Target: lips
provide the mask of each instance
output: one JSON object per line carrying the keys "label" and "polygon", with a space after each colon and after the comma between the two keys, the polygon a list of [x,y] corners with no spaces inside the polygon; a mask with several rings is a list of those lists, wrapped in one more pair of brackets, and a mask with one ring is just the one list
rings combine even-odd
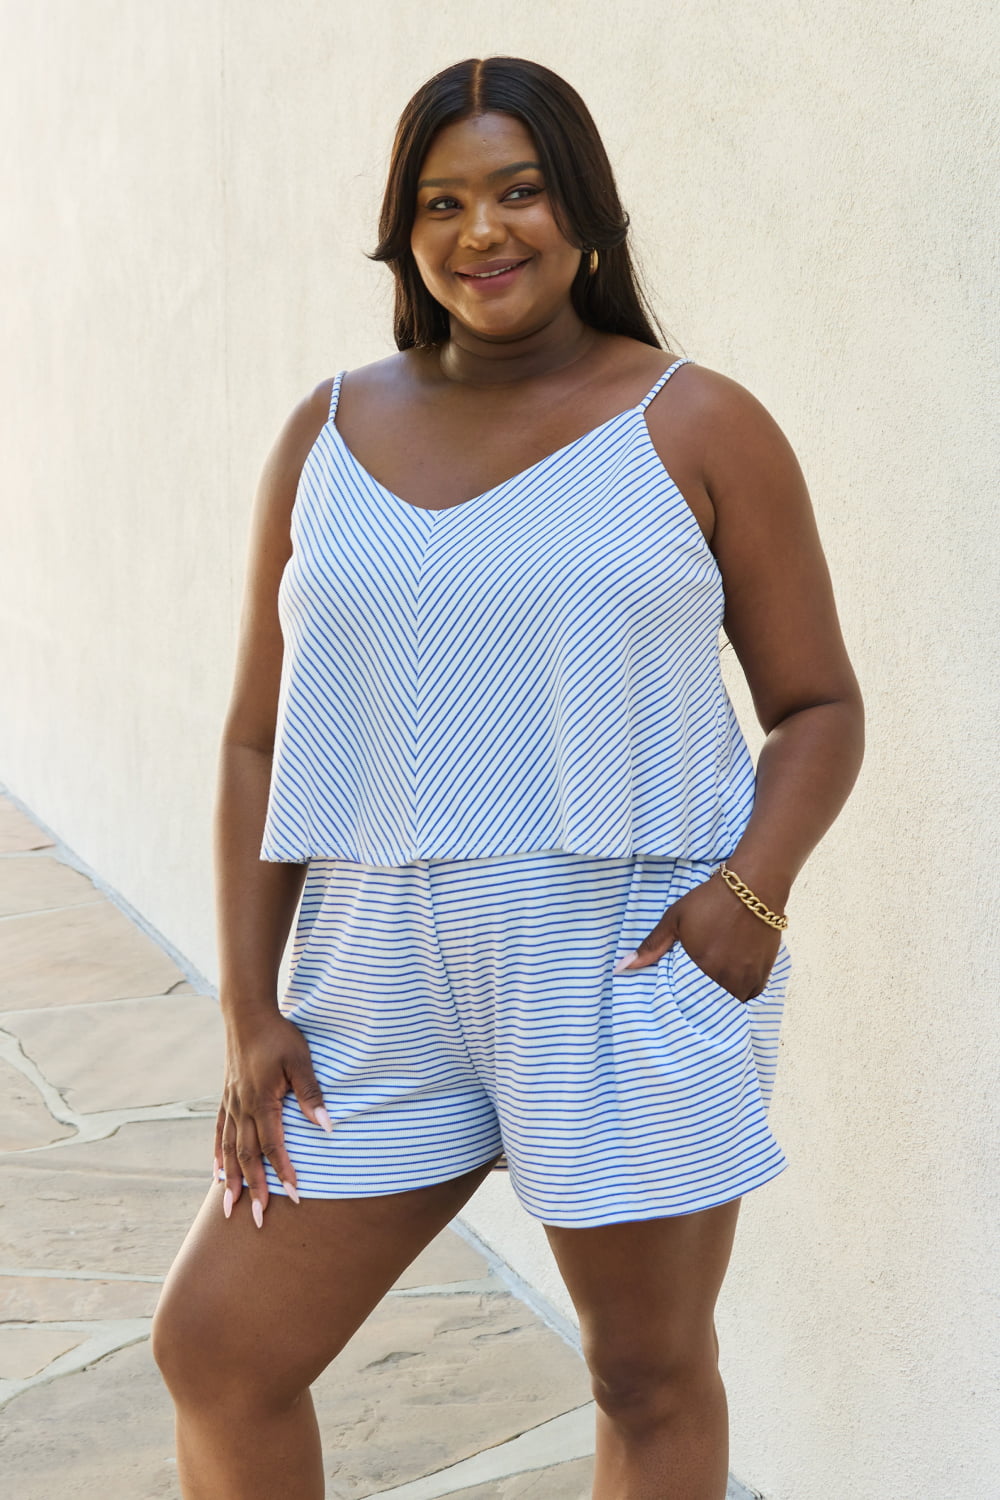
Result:
{"label": "lips", "polygon": [[485,282],[496,279],[516,269],[526,263],[526,259],[506,258],[508,259],[470,263],[455,270],[455,274],[472,281]]}

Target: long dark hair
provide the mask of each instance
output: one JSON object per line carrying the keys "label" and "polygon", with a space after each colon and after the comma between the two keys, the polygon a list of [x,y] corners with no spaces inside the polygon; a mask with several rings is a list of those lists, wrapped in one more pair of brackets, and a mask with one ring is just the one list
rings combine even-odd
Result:
{"label": "long dark hair", "polygon": [[586,105],[574,89],[553,71],[525,59],[500,56],[462,61],[443,70],[421,86],[404,109],[397,128],[379,222],[379,243],[370,258],[388,263],[395,278],[394,336],[398,349],[439,346],[449,338],[449,315],[424,286],[410,248],[420,169],[437,131],[458,119],[495,111],[518,118],[533,136],[559,228],[569,243],[600,252],[598,270],[591,276],[586,255],[571,286],[571,302],[583,322],[599,330],[627,336],[660,349],[668,344],[640,285],[628,247],[628,215],[624,212],[604,145]]}

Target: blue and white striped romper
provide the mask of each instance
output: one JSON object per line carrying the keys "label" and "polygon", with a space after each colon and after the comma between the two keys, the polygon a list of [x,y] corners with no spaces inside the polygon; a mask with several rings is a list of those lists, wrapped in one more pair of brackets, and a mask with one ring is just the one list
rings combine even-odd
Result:
{"label": "blue and white striped romper", "polygon": [[[304,1118],[292,1094],[284,1102],[284,1131],[303,1197],[365,1196],[421,1187],[462,1174],[505,1153],[514,1192],[529,1213],[549,1224],[579,1227],[693,1212],[741,1195],[778,1175],[786,1161],[766,1122],[790,957],[783,943],[765,991],[744,1005],[703,973],[678,943],[653,967],[613,976],[615,960],[644,937],[671,904],[732,853],[753,807],[754,767],[719,672],[723,579],[695,518],[652,446],[645,409],[686,358],[676,360],[642,400],[494,488],[442,511],[415,506],[389,491],[352,456],[334,422],[343,372],[334,379],[329,416],[303,467],[292,516],[292,552],[278,591],[284,653],[271,789],[260,858],[308,864],[282,1011],[305,1032],[334,1130],[329,1136]],[[269,1190],[284,1191],[268,1165]]]}

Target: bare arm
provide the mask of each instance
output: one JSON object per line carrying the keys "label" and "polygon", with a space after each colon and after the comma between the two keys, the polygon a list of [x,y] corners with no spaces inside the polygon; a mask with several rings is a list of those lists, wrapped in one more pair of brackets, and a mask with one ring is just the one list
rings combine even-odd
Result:
{"label": "bare arm", "polygon": [[322,1098],[303,1035],[279,1013],[277,987],[280,964],[304,880],[306,865],[262,862],[259,855],[267,808],[283,650],[276,598],[282,572],[291,553],[290,520],[301,467],[327,415],[328,382],[299,405],[286,423],[265,464],[255,500],[234,686],[222,736],[215,822],[215,889],[220,958],[220,1001],[227,1032],[226,1076],[217,1126],[216,1151],[227,1172],[226,1212],[240,1195],[244,1175],[254,1200],[255,1218],[260,1225],[268,1198],[262,1158],[268,1158],[281,1180],[295,1188],[295,1173],[283,1145],[280,1102],[291,1088],[308,1116],[326,1129]]}
{"label": "bare arm", "polygon": [[[704,488],[714,514],[711,544],[722,574],[726,599],[725,628],[746,676],[766,739],[758,761],[755,804],[748,826],[727,862],[773,910],[783,911],[795,877],[844,804],[857,777],[863,753],[863,706],[841,634],[832,588],[805,482],[787,439],[760,403],[738,384],[710,371],[700,371],[695,412],[700,434]],[[657,961],[678,938],[702,968],[740,999],[749,999],[764,987],[777,951],[780,936],[757,918],[716,877],[674,904],[639,949],[638,968]]]}
{"label": "bare arm", "polygon": [[247,572],[233,689],[222,735],[215,826],[216,895],[223,1007],[275,1009],[278,969],[305,874],[305,866],[267,863],[259,859],[268,796],[283,651],[276,596],[284,567],[291,554],[290,520],[303,462],[326,416],[321,389],[294,410],[265,462],[255,500],[249,544]]}
{"label": "bare arm", "polygon": [[722,573],[726,596],[725,628],[746,676],[759,721],[767,736],[758,762],[756,800],[750,823],[732,856],[733,865],[759,881],[772,906],[782,906],[802,865],[840,812],[858,775],[863,753],[863,710],[860,691],[842,639],[831,583],[806,486],[794,453],[775,422],[749,393],[727,381],[724,429],[707,456],[706,475],[716,514],[713,547]]}

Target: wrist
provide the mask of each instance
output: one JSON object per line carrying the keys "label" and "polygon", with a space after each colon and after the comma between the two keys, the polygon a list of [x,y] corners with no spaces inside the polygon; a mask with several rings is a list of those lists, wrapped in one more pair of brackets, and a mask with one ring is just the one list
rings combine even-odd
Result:
{"label": "wrist", "polygon": [[[724,863],[766,906],[776,913],[784,914],[793,884],[793,877],[788,871],[776,866],[775,862],[753,857],[752,852],[741,852],[738,846]],[[734,892],[734,899],[738,899]]]}
{"label": "wrist", "polygon": [[226,1025],[238,1027],[244,1024],[254,1024],[280,1016],[280,1012],[276,990],[264,991],[251,990],[223,983],[219,991],[219,1004]]}

